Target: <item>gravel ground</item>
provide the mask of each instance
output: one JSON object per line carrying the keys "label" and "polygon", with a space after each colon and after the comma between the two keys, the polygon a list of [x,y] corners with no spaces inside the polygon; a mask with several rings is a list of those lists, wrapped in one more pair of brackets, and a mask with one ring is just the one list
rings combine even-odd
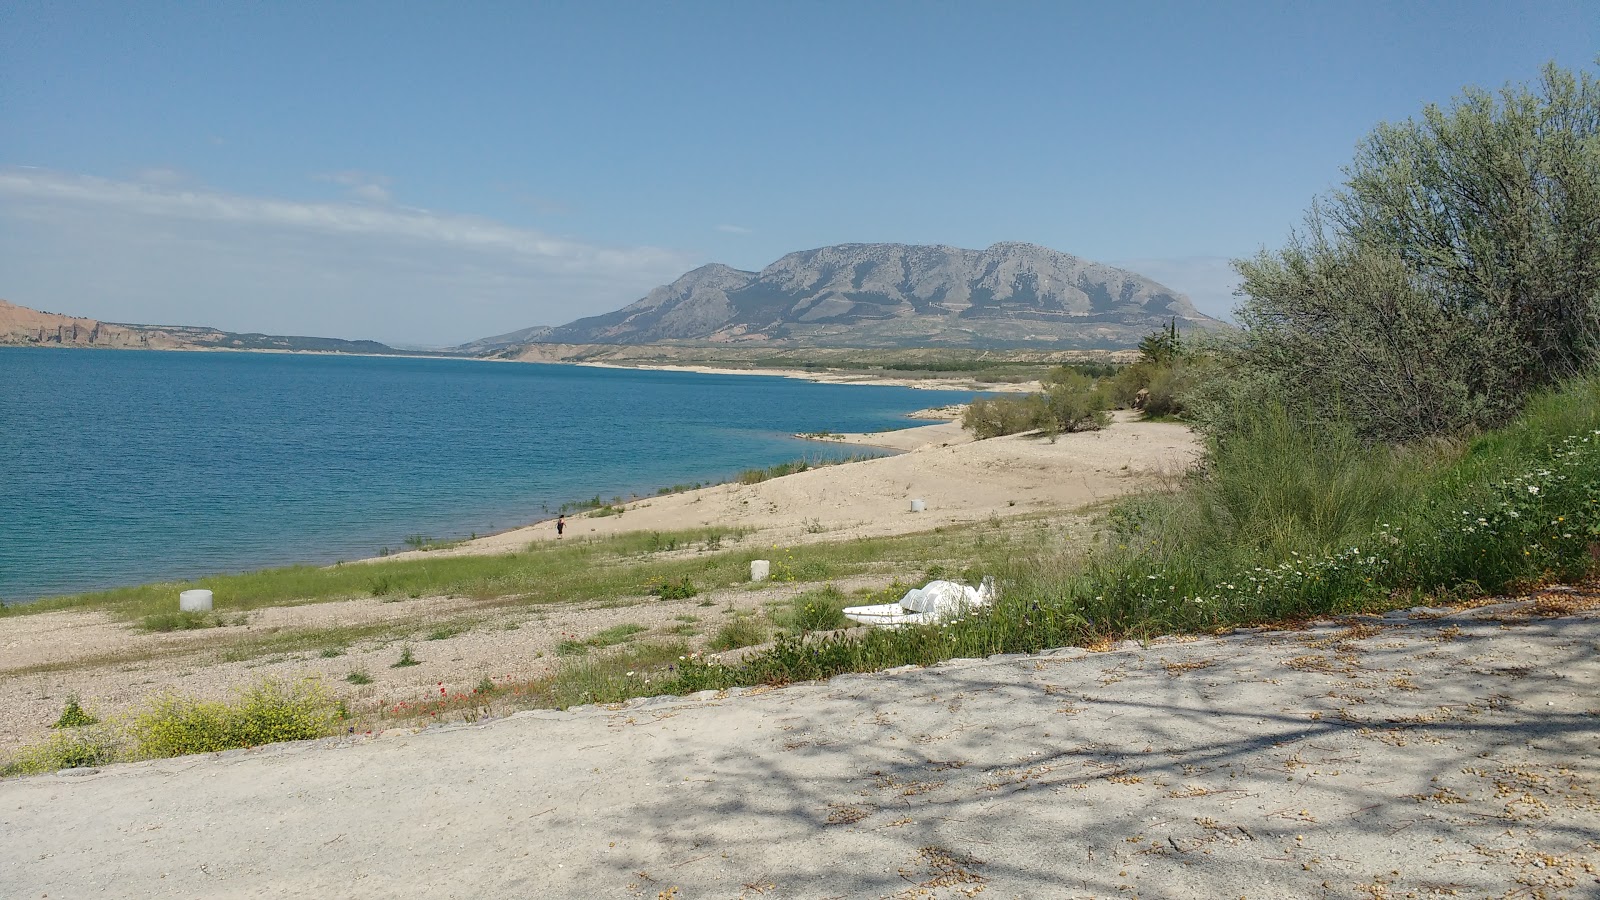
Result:
{"label": "gravel ground", "polygon": [[1321,623],[1305,629],[975,660],[800,685],[545,712],[377,738],[333,739],[0,782],[0,893],[7,897],[923,897],[1600,897],[1600,623],[1593,590],[1553,589],[1533,598],[1486,607]]}

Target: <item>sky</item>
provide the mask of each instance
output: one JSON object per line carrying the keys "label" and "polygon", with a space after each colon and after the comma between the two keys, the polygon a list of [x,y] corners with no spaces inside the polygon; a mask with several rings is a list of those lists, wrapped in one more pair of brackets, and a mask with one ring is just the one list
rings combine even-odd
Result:
{"label": "sky", "polygon": [[705,262],[758,271],[788,252],[847,242],[929,243],[974,248],[1014,239],[1129,268],[1188,294],[1202,311],[1224,316],[1237,303],[1229,260],[1281,245],[1315,197],[1337,187],[1359,141],[1380,122],[1406,120],[1463,89],[1535,81],[1545,62],[1594,72],[1600,48],[1600,1],[1335,3],[841,2],[426,2],[116,3],[0,2],[0,300],[104,320],[439,346],[614,310]]}

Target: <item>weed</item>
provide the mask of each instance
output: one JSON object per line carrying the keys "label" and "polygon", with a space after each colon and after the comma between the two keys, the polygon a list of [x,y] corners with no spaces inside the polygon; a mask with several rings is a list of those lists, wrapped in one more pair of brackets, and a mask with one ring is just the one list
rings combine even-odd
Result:
{"label": "weed", "polygon": [[338,708],[322,683],[310,679],[289,684],[269,679],[245,691],[235,703],[206,702],[168,692],[157,696],[133,720],[129,728],[134,744],[132,752],[136,758],[160,758],[319,737],[329,732],[337,718]]}
{"label": "weed", "polygon": [[677,600],[688,599],[697,595],[699,591],[687,575],[676,581],[665,581],[651,589],[651,594],[665,600]]}
{"label": "weed", "polygon": [[848,600],[834,585],[829,584],[821,589],[800,594],[789,601],[789,607],[780,618],[780,624],[793,633],[831,630],[843,627],[848,623],[841,612]]}
{"label": "weed", "polygon": [[708,645],[714,651],[726,651],[759,644],[766,640],[766,630],[754,616],[746,614],[736,616],[730,621],[724,624],[711,639]]}
{"label": "weed", "polygon": [[231,624],[242,624],[243,618],[231,618],[215,612],[185,611],[181,610],[147,614],[141,618],[139,625],[140,629],[147,632],[167,632],[220,627]]}
{"label": "weed", "polygon": [[367,685],[372,683],[374,679],[364,670],[358,669],[352,671],[347,675],[345,680],[351,684],[356,685]]}
{"label": "weed", "polygon": [[66,769],[98,766],[118,760],[123,751],[123,740],[115,729],[105,726],[86,726],[73,728],[53,735],[44,742],[25,748],[11,760],[0,765],[0,776],[36,774]]}
{"label": "weed", "polygon": [[345,648],[335,647],[322,649],[318,655],[322,658],[336,658],[345,654]]}
{"label": "weed", "polygon": [[390,667],[395,668],[406,667],[419,665],[421,662],[414,658],[412,645],[406,643],[402,648],[400,656]]}
{"label": "weed", "polygon": [[56,722],[50,727],[58,729],[83,727],[97,724],[100,720],[82,709],[79,698],[75,695],[69,695],[62,713]]}

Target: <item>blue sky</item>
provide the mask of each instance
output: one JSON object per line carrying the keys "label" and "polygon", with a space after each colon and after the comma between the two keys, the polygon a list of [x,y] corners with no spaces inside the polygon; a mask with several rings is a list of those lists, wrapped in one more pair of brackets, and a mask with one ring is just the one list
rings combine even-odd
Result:
{"label": "blue sky", "polygon": [[1380,121],[1405,119],[1469,86],[1534,80],[1545,61],[1592,71],[1600,48],[1600,6],[1594,2],[1222,3],[811,2],[807,3],[70,3],[12,0],[0,6],[0,297],[27,306],[108,319],[440,345],[615,309],[707,261],[756,270],[791,251],[844,242],[891,241],[977,247],[1021,239],[1139,271],[1186,293],[1213,314],[1232,308],[1230,259],[1280,244],[1315,196],[1336,186],[1357,142]]}

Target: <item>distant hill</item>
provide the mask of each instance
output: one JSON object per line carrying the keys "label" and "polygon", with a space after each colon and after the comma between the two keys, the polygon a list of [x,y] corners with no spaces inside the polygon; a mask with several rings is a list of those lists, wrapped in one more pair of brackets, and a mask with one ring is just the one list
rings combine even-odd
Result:
{"label": "distant hill", "polygon": [[1126,348],[1173,318],[1185,329],[1214,329],[1231,327],[1196,310],[1186,296],[1138,274],[1031,244],[1010,242],[979,250],[905,244],[844,244],[788,254],[757,273],[715,264],[699,267],[620,310],[557,327],[531,328],[463,345],[457,351],[508,355],[529,344],[616,344],[699,343],[789,346],[1028,348]]}
{"label": "distant hill", "polygon": [[168,350],[181,349],[221,349],[401,355],[432,355],[399,350],[375,341],[353,341],[331,338],[269,335],[254,333],[233,333],[203,326],[159,326],[104,322],[94,319],[37,311],[0,300],[0,346],[46,346]]}

